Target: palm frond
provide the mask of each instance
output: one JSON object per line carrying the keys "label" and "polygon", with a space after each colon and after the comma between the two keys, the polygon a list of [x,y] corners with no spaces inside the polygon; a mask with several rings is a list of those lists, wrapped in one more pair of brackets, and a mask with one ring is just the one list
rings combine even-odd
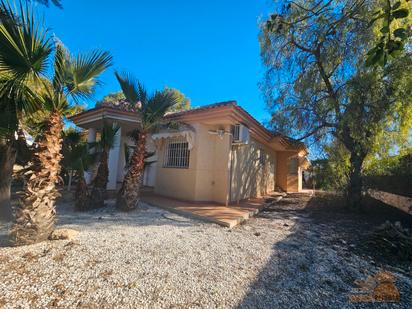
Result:
{"label": "palm frond", "polygon": [[[45,7],[49,7],[51,1],[56,7],[57,7],[61,9],[63,8],[61,1],[62,0],[50,0],[52,1],[46,0],[34,0],[32,1],[37,2],[41,4],[47,6]],[[31,0],[27,0],[29,1]]]}
{"label": "palm frond", "polygon": [[13,109],[14,109],[16,113],[32,113],[36,111],[40,108],[41,104],[36,92],[32,88],[28,83],[18,79],[13,79],[6,75],[2,75],[0,78],[0,109],[7,109],[10,104],[14,105]]}
{"label": "palm frond", "polygon": [[16,106],[13,101],[6,97],[2,99],[0,107],[0,138],[8,137],[16,131],[18,127],[18,114],[16,110]]}
{"label": "palm frond", "polygon": [[84,54],[80,54],[74,58],[71,58],[70,63],[70,78],[66,81],[66,85],[68,92],[74,99],[83,98],[90,98],[94,91],[95,86],[100,83],[97,77],[104,71],[112,65],[112,56],[107,52],[99,50]]}
{"label": "palm frond", "polygon": [[147,101],[147,92],[142,84],[129,73],[126,72],[120,73],[116,70],[115,75],[119,83],[125,97],[128,102],[132,104],[136,104],[139,102],[143,103],[143,102]]}
{"label": "palm frond", "polygon": [[19,18],[9,9],[11,8],[6,6],[2,3],[4,2],[3,0],[0,4],[0,21],[1,23],[6,22],[10,22],[14,20],[17,23],[19,23]]}
{"label": "palm frond", "polygon": [[65,84],[68,78],[70,78],[70,74],[68,73],[68,69],[70,61],[70,57],[69,53],[67,49],[59,39],[55,38],[55,42],[56,48],[54,60],[54,73],[52,82],[54,90],[57,92],[63,92],[64,90]]}
{"label": "palm frond", "polygon": [[3,18],[0,27],[0,73],[9,75],[14,79],[25,79],[30,75],[40,75],[45,73],[48,65],[48,59],[53,49],[52,42],[49,35],[49,31],[43,28],[43,24],[37,20],[34,14],[27,5],[20,4],[19,10],[14,10],[8,2],[2,0],[0,3],[0,11],[4,14],[9,14],[8,18]]}
{"label": "palm frond", "polygon": [[179,103],[179,99],[173,91],[156,91],[153,95],[149,95],[144,86],[129,73],[120,73],[116,71],[115,75],[128,102],[132,104],[140,104],[140,108],[136,108],[141,118],[143,129],[148,131],[159,125],[164,115],[170,108]]}
{"label": "palm frond", "polygon": [[62,148],[63,157],[62,164],[67,170],[73,170],[78,171],[81,175],[96,159],[96,155],[90,154],[90,149],[88,143],[85,141],[83,133],[72,128],[68,128],[62,132],[63,143]]}
{"label": "palm frond", "polygon": [[172,107],[178,103],[178,99],[175,94],[171,92],[157,91],[149,101],[145,108],[145,110],[142,116],[142,121],[144,122],[144,126],[148,129],[150,129],[156,126],[161,122],[163,117],[168,110]]}
{"label": "palm frond", "polygon": [[117,125],[113,125],[108,123],[104,123],[103,126],[101,135],[101,139],[99,143],[99,148],[104,149],[108,151],[109,150],[115,146],[116,138],[116,136],[121,126]]}

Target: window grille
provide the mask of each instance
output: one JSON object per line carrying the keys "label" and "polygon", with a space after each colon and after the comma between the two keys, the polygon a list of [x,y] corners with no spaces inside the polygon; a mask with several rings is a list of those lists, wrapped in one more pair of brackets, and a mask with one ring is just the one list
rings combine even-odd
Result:
{"label": "window grille", "polygon": [[232,130],[233,132],[232,131],[233,136],[233,140],[234,142],[238,142],[240,139],[240,124],[235,124],[237,125],[234,125]]}
{"label": "window grille", "polygon": [[188,148],[188,143],[183,137],[178,139],[169,139],[166,147],[164,161],[164,167],[173,168],[189,168],[189,163],[190,151]]}

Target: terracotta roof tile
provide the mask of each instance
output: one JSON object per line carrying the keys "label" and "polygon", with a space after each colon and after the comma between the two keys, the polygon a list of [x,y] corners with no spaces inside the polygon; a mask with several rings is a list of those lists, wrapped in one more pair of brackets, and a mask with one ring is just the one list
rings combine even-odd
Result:
{"label": "terracotta roof tile", "polygon": [[237,102],[233,100],[229,101],[227,101],[210,104],[197,107],[182,111],[174,112],[170,112],[165,115],[165,118],[169,118],[193,113],[198,112],[204,111],[219,107],[232,105],[233,106],[237,106]]}

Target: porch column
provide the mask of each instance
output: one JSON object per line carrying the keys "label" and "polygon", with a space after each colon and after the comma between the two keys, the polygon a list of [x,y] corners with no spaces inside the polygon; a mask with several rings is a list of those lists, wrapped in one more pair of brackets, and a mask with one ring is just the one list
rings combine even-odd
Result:
{"label": "porch column", "polygon": [[[88,133],[87,142],[90,143],[94,143],[96,140],[96,129],[94,128],[90,128],[88,129]],[[92,182],[93,178],[93,170],[89,170],[91,171],[85,171],[84,176],[85,180],[88,185]]]}
{"label": "porch column", "polygon": [[118,163],[120,158],[121,144],[121,129],[120,127],[116,134],[113,148],[111,149],[110,149],[108,162],[109,174],[107,188],[109,190],[116,190],[117,185]]}

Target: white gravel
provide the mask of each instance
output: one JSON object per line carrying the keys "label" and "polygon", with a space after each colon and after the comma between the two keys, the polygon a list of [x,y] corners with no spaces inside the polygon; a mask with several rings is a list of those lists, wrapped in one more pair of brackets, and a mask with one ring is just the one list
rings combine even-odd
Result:
{"label": "white gravel", "polygon": [[[322,307],[335,308],[350,307],[348,297],[356,279],[364,279],[367,274],[379,269],[363,259],[347,252],[338,246],[326,246],[322,239],[329,237],[326,227],[315,227],[307,216],[291,212],[271,213],[263,217],[250,219],[246,224],[230,230],[216,225],[188,219],[145,205],[142,209],[129,213],[119,213],[111,205],[105,209],[87,213],[72,212],[70,204],[59,205],[59,227],[77,229],[81,233],[73,240],[51,241],[29,246],[15,248],[7,247],[0,248],[0,307],[9,308],[233,308],[277,308]],[[402,303],[406,305],[411,299],[412,284],[410,276],[399,273],[397,283],[400,288]],[[8,227],[3,225],[0,229],[4,236]]]}

